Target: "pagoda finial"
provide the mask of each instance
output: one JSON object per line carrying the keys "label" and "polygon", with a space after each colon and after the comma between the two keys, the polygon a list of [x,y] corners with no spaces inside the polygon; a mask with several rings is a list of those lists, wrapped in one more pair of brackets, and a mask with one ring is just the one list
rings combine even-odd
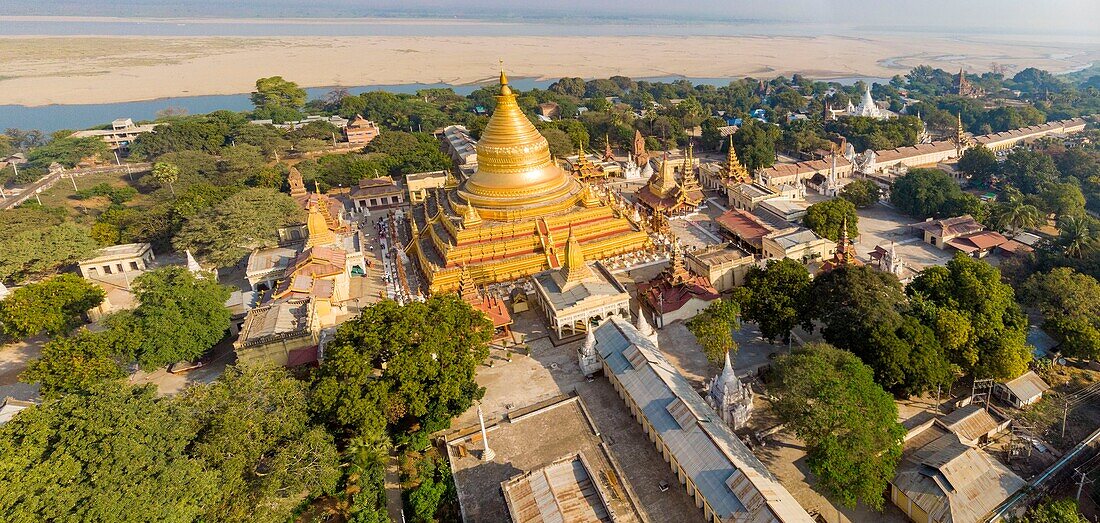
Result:
{"label": "pagoda finial", "polygon": [[508,84],[507,76],[506,76],[502,59],[498,59],[499,63],[500,73],[499,82],[501,86],[509,85]]}
{"label": "pagoda finial", "polygon": [[566,283],[571,283],[579,281],[588,275],[588,268],[586,263],[583,249],[576,237],[572,225],[570,225],[566,244],[565,257],[565,262],[562,268],[564,279]]}

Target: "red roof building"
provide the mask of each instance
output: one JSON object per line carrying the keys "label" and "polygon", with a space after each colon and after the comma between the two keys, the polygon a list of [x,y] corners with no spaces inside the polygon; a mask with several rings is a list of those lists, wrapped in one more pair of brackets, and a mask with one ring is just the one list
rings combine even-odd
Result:
{"label": "red roof building", "polygon": [[669,267],[650,282],[638,284],[638,296],[644,307],[651,311],[657,328],[661,328],[668,323],[680,320],[686,320],[698,314],[713,302],[720,299],[720,295],[707,278],[693,274],[685,266],[681,249],[678,244],[672,251]]}

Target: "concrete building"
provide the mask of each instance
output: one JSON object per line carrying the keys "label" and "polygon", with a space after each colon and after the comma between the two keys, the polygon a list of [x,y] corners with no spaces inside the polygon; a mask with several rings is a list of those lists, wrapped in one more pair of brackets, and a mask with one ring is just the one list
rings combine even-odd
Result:
{"label": "concrete building", "polygon": [[415,204],[423,203],[427,196],[430,189],[442,188],[447,184],[448,172],[445,170],[436,171],[408,174],[405,179],[408,193],[408,201]]}
{"label": "concrete building", "polygon": [[977,144],[982,145],[995,152],[1007,150],[1022,143],[1027,143],[1046,136],[1071,134],[1083,131],[1086,126],[1086,121],[1083,117],[1064,120],[1054,121],[1043,124],[1025,127],[1003,132],[984,135],[975,136],[974,140]]}
{"label": "concrete building", "polygon": [[762,257],[766,259],[773,259],[788,258],[807,263],[817,260],[822,260],[835,250],[835,243],[825,238],[820,237],[815,233],[807,228],[795,226],[773,232],[762,237]]}
{"label": "concrete building", "polygon": [[679,372],[665,359],[656,346],[626,320],[615,318],[596,329],[596,347],[602,361],[605,374],[649,437],[701,511],[705,521],[715,523],[738,521],[786,523],[809,523],[813,520],[784,487],[749,450]]}
{"label": "concrete building", "polygon": [[344,129],[344,134],[349,144],[358,145],[366,145],[380,134],[380,130],[375,122],[367,120],[360,115],[356,115],[352,120]]}
{"label": "concrete building", "polygon": [[734,287],[742,285],[749,268],[756,262],[753,255],[739,249],[728,243],[709,246],[687,254],[685,259],[688,270],[707,279],[716,290],[721,293],[731,291]]}
{"label": "concrete building", "polygon": [[[505,418],[486,417],[483,431],[479,425],[459,428],[443,437],[458,496],[462,520],[468,522],[600,522],[637,523],[642,521],[632,487],[600,435],[581,398],[575,395],[567,395],[510,410]],[[493,450],[490,459],[484,460],[486,446]]]}
{"label": "concrete building", "polygon": [[536,292],[535,296],[548,321],[559,337],[589,330],[592,322],[599,322],[613,316],[630,317],[630,296],[625,287],[599,262],[590,264],[585,261],[583,251],[574,235],[570,234],[567,240],[564,265],[559,269],[551,269],[537,273],[532,278]]}
{"label": "concrete building", "polygon": [[150,268],[155,260],[155,256],[149,243],[134,243],[106,247],[98,250],[95,257],[78,263],[78,268],[82,277],[89,279],[97,279],[105,275],[129,273],[135,273],[134,277]]}
{"label": "concrete building", "polygon": [[[828,176],[833,170],[833,163],[831,159],[822,159],[788,163],[779,163],[760,171],[758,178],[768,185],[777,186],[809,182],[815,175]],[[842,156],[837,156],[835,172],[838,178],[850,178],[854,169],[850,160]]]}
{"label": "concrete building", "polygon": [[358,211],[373,211],[392,208],[404,204],[405,200],[405,192],[389,175],[377,178],[361,179],[356,187],[351,190],[350,194],[354,207]]}
{"label": "concrete building", "polygon": [[763,240],[765,236],[776,231],[775,227],[749,212],[738,208],[734,208],[722,214],[715,220],[726,234],[734,240],[734,244],[752,254],[763,255]]}
{"label": "concrete building", "polygon": [[477,171],[478,163],[476,146],[477,142],[470,135],[467,129],[460,125],[452,125],[444,128],[442,139],[445,153],[450,156],[457,170],[466,177]]}
{"label": "concrete building", "polygon": [[110,129],[97,129],[77,131],[70,136],[76,138],[99,137],[113,150],[120,151],[126,151],[137,137],[142,134],[153,132],[159,124],[151,124],[135,125],[131,118],[120,118],[113,121]]}
{"label": "concrete building", "polygon": [[983,257],[996,248],[1010,241],[997,232],[985,230],[984,226],[968,214],[956,217],[936,220],[929,219],[909,226],[921,232],[925,242],[942,249],[952,248],[960,251],[970,256],[978,258]]}

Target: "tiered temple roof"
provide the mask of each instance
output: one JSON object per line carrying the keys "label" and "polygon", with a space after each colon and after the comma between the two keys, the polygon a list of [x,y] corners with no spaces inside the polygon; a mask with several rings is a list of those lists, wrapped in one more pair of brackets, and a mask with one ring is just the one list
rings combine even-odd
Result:
{"label": "tiered temple roof", "polygon": [[692,153],[692,149],[689,145],[687,156],[684,158],[681,179],[677,180],[674,164],[670,162],[667,153],[662,158],[660,168],[653,175],[645,186],[638,191],[637,197],[640,202],[654,212],[671,213],[677,213],[695,210],[705,197],[699,185],[695,172],[695,163]]}
{"label": "tiered temple roof", "polygon": [[856,257],[855,247],[849,239],[847,232],[847,219],[845,218],[842,223],[841,234],[833,257],[823,263],[818,273],[825,273],[840,267],[849,266],[860,266],[864,264]]}
{"label": "tiered temple roof", "polygon": [[678,244],[672,248],[669,267],[650,282],[638,284],[638,296],[653,310],[663,315],[678,310],[694,298],[710,302],[719,299],[720,295],[707,278],[691,273],[685,265],[681,247]]}
{"label": "tiered temple roof", "polygon": [[621,212],[598,197],[551,160],[548,143],[527,118],[517,104],[516,97],[502,71],[496,109],[477,144],[478,169],[456,187],[436,191],[412,212],[414,238],[409,247],[428,283],[430,292],[446,292],[458,288],[461,268],[465,266],[476,285],[510,281],[548,269],[561,267],[568,231],[571,227],[586,259],[599,259],[642,249],[648,245],[648,235],[622,216]]}

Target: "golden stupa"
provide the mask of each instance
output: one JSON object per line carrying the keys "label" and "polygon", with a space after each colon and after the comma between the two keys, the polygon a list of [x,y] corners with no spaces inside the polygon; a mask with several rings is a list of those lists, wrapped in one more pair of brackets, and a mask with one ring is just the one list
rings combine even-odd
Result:
{"label": "golden stupa", "polygon": [[570,226],[587,259],[598,259],[643,249],[648,243],[648,236],[637,223],[630,221],[619,208],[597,197],[594,190],[565,171],[551,158],[548,142],[523,114],[502,70],[497,106],[476,147],[478,170],[455,187],[438,190],[413,210],[411,228],[413,238],[408,248],[409,254],[416,257],[433,293],[454,291],[458,286],[463,266],[478,285],[515,280],[550,268],[557,269],[562,267]]}

